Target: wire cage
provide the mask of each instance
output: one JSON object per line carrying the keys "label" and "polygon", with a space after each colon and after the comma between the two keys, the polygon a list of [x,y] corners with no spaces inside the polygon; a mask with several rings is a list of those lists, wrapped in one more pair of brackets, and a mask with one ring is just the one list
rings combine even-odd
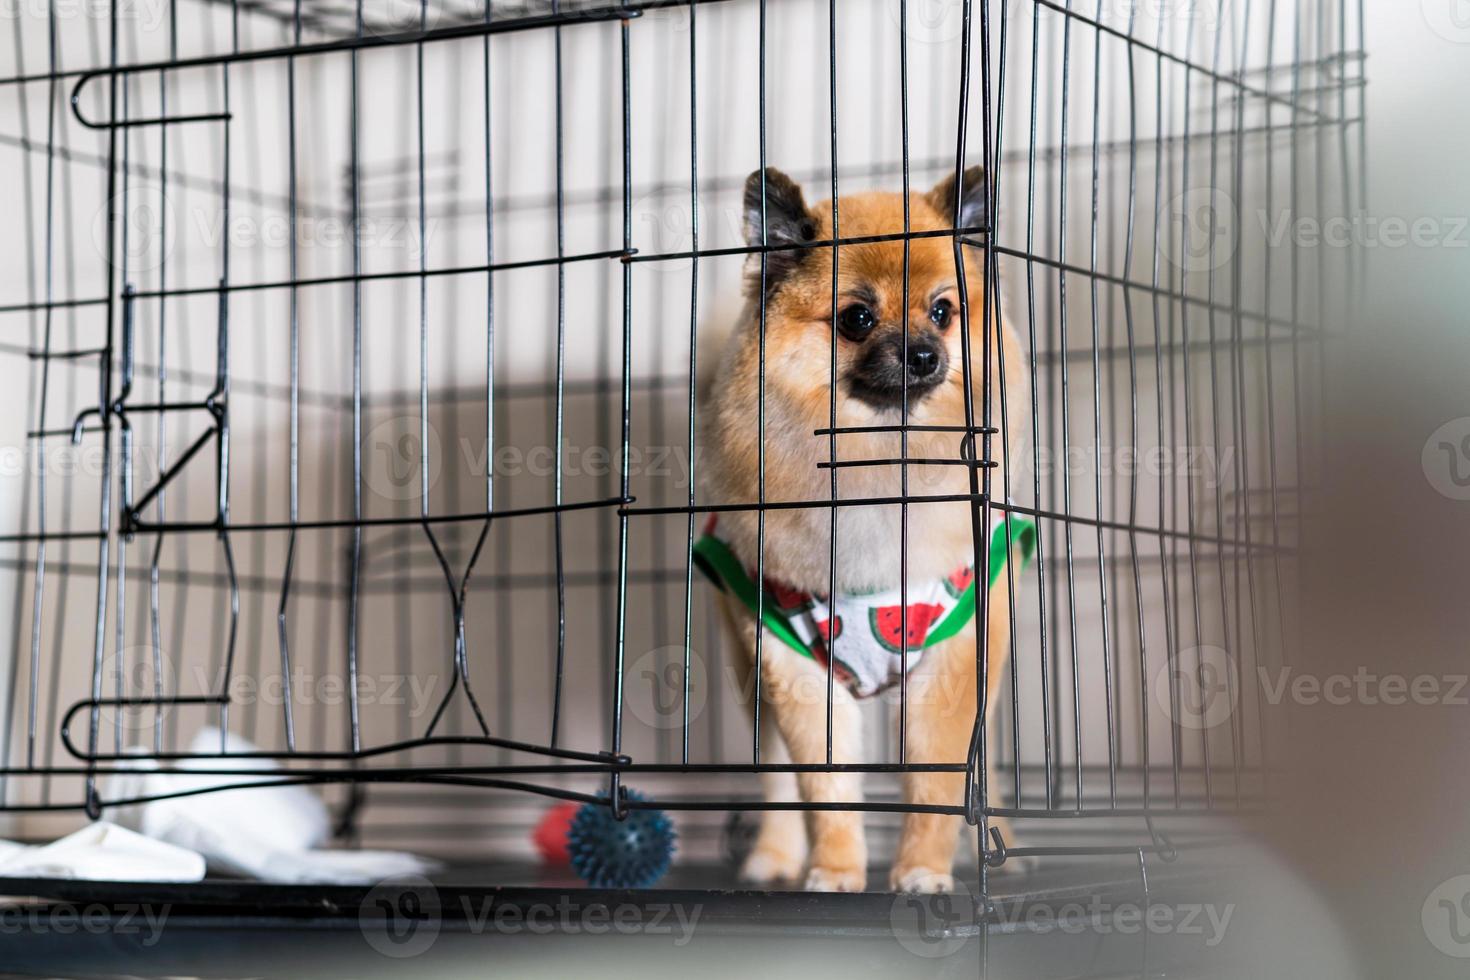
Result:
{"label": "wire cage", "polygon": [[[287,774],[327,795],[344,842],[418,849],[469,866],[484,884],[532,854],[528,833],[552,797],[671,811],[696,885],[728,885],[727,860],[763,807],[760,774],[783,768],[754,745],[739,662],[691,556],[708,513],[700,424],[748,267],[776,253],[742,236],[745,176],[778,166],[818,198],[872,189],[921,191],[974,165],[984,168],[985,225],[947,234],[984,269],[985,292],[1024,348],[1021,378],[981,373],[962,464],[975,511],[1037,522],[1035,562],[1006,564],[1009,616],[1010,664],[964,758],[965,795],[937,808],[985,827],[1010,817],[963,872],[988,893],[995,871],[1033,857],[1060,882],[1093,857],[1145,866],[1217,837],[1221,815],[1258,809],[1270,798],[1272,748],[1286,731],[1255,678],[1290,662],[1299,513],[1311,484],[1322,362],[1354,274],[1352,250],[1304,247],[1300,234],[1363,209],[1361,12],[1345,0],[1126,3],[1034,0],[663,0],[504,4],[173,1],[67,12],[52,2],[13,18],[0,95],[5,173],[0,306],[7,398],[0,582],[10,597],[0,676],[1,801],[14,835],[43,840],[128,802],[113,779],[140,762],[208,771],[236,746],[189,747],[206,724],[260,747],[229,765],[244,784]],[[876,857],[891,851],[906,804],[897,689],[868,705],[861,799]],[[922,508],[921,491],[868,506]],[[810,465],[838,464],[814,435]],[[846,251],[841,232],[806,248]],[[798,502],[830,514],[832,497]]]}

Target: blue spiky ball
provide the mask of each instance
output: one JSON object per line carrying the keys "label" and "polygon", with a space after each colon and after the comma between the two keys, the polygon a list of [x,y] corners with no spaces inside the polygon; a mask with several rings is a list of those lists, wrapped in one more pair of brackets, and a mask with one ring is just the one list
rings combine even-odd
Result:
{"label": "blue spiky ball", "polygon": [[[569,856],[573,870],[592,887],[621,889],[650,887],[668,871],[674,851],[676,835],[671,821],[663,811],[652,809],[632,809],[622,821],[617,820],[608,804],[601,802],[583,804],[574,818],[567,835]],[[641,801],[647,799],[635,790],[623,790],[627,801]]]}

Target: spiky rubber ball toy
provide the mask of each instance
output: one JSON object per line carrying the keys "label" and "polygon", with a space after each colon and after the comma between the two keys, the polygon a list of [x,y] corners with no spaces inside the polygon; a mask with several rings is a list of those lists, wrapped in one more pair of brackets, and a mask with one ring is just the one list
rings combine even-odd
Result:
{"label": "spiky rubber ball toy", "polygon": [[[606,793],[601,801],[585,803],[573,819],[567,834],[568,850],[573,870],[591,887],[621,889],[650,887],[668,871],[674,851],[676,835],[671,821],[662,810],[634,808],[620,822],[606,801]],[[646,797],[634,790],[623,790],[625,801],[644,801]]]}

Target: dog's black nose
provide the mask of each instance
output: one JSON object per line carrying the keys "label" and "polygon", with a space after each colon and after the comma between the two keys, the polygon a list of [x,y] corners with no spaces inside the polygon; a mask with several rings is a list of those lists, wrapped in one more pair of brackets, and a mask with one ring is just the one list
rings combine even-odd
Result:
{"label": "dog's black nose", "polygon": [[947,374],[948,358],[941,337],[925,335],[910,336],[905,346],[905,338],[893,331],[881,341],[868,343],[864,354],[847,378],[851,394],[876,408],[887,409],[913,405],[944,383]]}
{"label": "dog's black nose", "polygon": [[934,373],[939,365],[939,353],[932,347],[925,344],[911,344],[908,353],[908,364],[911,374],[916,378],[924,378]]}

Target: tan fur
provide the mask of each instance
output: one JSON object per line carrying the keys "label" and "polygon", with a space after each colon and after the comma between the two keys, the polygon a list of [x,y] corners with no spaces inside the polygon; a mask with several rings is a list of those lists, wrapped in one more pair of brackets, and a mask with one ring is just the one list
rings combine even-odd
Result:
{"label": "tan fur", "polygon": [[[908,762],[915,764],[955,762],[966,758],[975,718],[976,665],[974,627],[929,651],[910,678],[909,695],[911,700],[907,747]],[[961,818],[954,816],[907,813],[889,884],[899,891],[949,891],[953,886],[951,875]],[[1002,574],[991,591],[988,628],[987,704],[993,706],[1009,653],[1010,631],[1007,577]],[[953,804],[963,801],[963,775],[947,773],[907,774],[905,799],[918,804]],[[998,823],[1007,842],[1010,838],[1006,824],[993,818],[991,824]]]}
{"label": "tan fur", "polygon": [[[833,250],[820,247],[807,254],[767,300],[765,326],[764,463],[766,502],[827,500],[832,472],[817,466],[829,456],[829,439],[813,432],[831,425]],[[759,281],[755,276],[728,348],[705,419],[705,490],[708,503],[753,504],[759,499],[761,431]],[[809,812],[810,847],[799,815],[768,810],[744,877],[759,883],[804,880],[809,889],[860,890],[866,885],[867,857],[860,812]],[[908,317],[903,312],[904,247],[901,241],[842,246],[837,264],[838,309],[862,288],[877,292],[875,310],[884,323],[908,323],[913,337],[938,294],[960,307],[952,238],[936,237],[910,241]],[[930,650],[910,679],[907,743],[910,762],[964,762],[975,718],[974,623],[965,632]],[[764,762],[827,763],[827,671],[766,633],[760,647]],[[897,588],[902,574],[899,505],[837,508],[836,588],[845,592]],[[764,571],[768,577],[816,594],[829,592],[830,508],[767,509],[764,524]],[[941,577],[974,559],[970,506],[962,502],[910,504],[907,569],[911,583]],[[1008,326],[997,333],[987,315],[983,251],[965,247],[974,425],[982,425],[985,334],[990,329],[990,389],[999,393],[998,360],[1006,358],[1006,385],[1014,395],[1022,378],[1019,345]],[[898,890],[931,891],[949,886],[960,823],[959,817],[909,814],[889,883]],[[950,374],[938,389],[910,405],[910,422],[961,426],[965,421],[961,324],[958,311],[945,335]],[[893,234],[904,231],[903,200],[898,193],[864,193],[839,200],[840,235],[844,238]],[[767,799],[847,803],[861,799],[860,777],[841,773],[766,774]],[[859,346],[839,337],[836,347],[836,424],[843,427],[898,424],[898,410],[880,410],[844,393],[841,380],[855,361]],[[903,492],[899,466],[838,469],[837,496],[843,499],[895,496]],[[862,743],[858,705],[839,683],[833,698],[832,763],[858,762]],[[989,679],[992,696],[1004,668],[1010,642],[1004,575],[990,596]],[[910,496],[969,493],[966,467],[909,465]],[[905,795],[910,802],[958,805],[963,799],[963,777],[957,773],[908,776]],[[719,514],[721,532],[748,568],[757,565],[758,514],[752,510]],[[897,458],[902,454],[899,434],[847,434],[836,439],[839,460]],[[910,198],[912,231],[950,229],[942,187]],[[912,433],[906,446],[909,458],[960,459],[961,437],[955,433]],[[726,607],[728,626],[754,661],[755,623],[746,609],[734,601]],[[818,241],[833,238],[830,201],[810,208]],[[998,398],[992,405],[992,424],[1002,423]],[[1003,470],[996,470],[992,486],[1003,487]]]}

